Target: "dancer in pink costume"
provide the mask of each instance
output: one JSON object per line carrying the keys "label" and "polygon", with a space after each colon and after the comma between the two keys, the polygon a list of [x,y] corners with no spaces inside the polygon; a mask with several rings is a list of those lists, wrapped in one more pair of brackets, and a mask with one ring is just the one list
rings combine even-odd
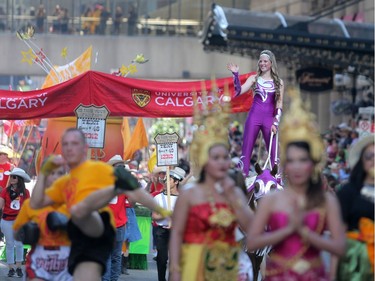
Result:
{"label": "dancer in pink costume", "polygon": [[[250,165],[250,161],[257,136],[261,129],[267,149],[268,149],[272,131],[276,135],[282,113],[284,85],[278,74],[276,59],[273,53],[268,50],[263,50],[260,54],[258,62],[258,67],[257,74],[250,76],[243,85],[240,84],[239,75],[239,68],[236,64],[230,63],[226,67],[232,72],[234,81],[235,93],[235,97],[247,92],[252,89],[254,96],[253,103],[247,118],[244,129],[242,152],[241,160],[242,162],[242,169],[245,176],[248,176]],[[277,156],[275,155],[276,151],[276,136],[273,137],[271,152],[271,165],[274,166]]]}
{"label": "dancer in pink costume", "polygon": [[[321,253],[325,251],[335,256],[343,256],[345,252],[345,235],[344,226],[340,214],[340,207],[336,197],[323,189],[321,170],[324,165],[324,153],[325,149],[315,117],[312,113],[306,110],[298,91],[292,89],[288,91],[291,99],[290,107],[284,116],[279,129],[280,135],[280,145],[281,165],[284,174],[287,179],[285,189],[268,193],[259,202],[253,223],[248,229],[247,236],[248,251],[253,251],[268,246],[272,246],[272,251],[266,259],[265,281],[330,281],[326,273]],[[323,233],[329,231],[329,238]]]}

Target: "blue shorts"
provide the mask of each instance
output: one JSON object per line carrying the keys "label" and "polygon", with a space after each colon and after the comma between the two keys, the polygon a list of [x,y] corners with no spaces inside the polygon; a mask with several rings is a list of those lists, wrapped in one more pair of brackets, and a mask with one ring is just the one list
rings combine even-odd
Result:
{"label": "blue shorts", "polygon": [[141,233],[138,226],[134,208],[126,208],[126,212],[127,218],[128,220],[126,224],[125,229],[124,241],[130,242],[134,242],[142,239]]}

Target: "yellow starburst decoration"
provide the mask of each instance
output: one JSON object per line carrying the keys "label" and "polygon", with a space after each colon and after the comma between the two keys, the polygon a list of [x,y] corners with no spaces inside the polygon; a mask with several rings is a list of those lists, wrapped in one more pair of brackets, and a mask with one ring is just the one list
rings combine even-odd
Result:
{"label": "yellow starburst decoration", "polygon": [[132,62],[135,63],[133,62],[141,64],[145,63],[149,61],[149,59],[145,59],[144,55],[142,54],[137,54],[135,58]]}
{"label": "yellow starburst decoration", "polygon": [[25,32],[21,30],[16,32],[17,37],[22,40],[29,40],[33,37],[35,33],[35,29],[31,26],[30,28],[29,26]]}
{"label": "yellow starburst decoration", "polygon": [[120,72],[122,76],[125,76],[129,71],[127,66],[123,65],[122,65],[120,69]]}
{"label": "yellow starburst decoration", "polygon": [[27,51],[22,51],[21,50],[22,58],[21,62],[26,62],[30,65],[32,65],[33,62],[36,57],[33,53],[31,48]]}
{"label": "yellow starburst decoration", "polygon": [[67,56],[67,47],[64,47],[61,52],[61,56],[65,59]]}
{"label": "yellow starburst decoration", "polygon": [[33,26],[29,26],[31,27],[28,27],[26,32],[27,38],[28,39],[30,39],[34,36],[35,32],[35,28]]}
{"label": "yellow starburst decoration", "polygon": [[137,68],[136,65],[132,64],[128,66],[129,73],[132,74],[136,73],[137,72]]}

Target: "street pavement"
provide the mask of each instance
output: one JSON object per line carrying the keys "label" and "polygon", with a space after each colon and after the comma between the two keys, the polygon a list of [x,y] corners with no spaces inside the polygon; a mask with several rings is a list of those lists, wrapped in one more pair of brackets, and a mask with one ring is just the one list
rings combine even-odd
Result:
{"label": "street pavement", "polygon": [[[124,280],[131,281],[153,281],[157,280],[157,273],[156,262],[151,258],[153,258],[152,254],[147,255],[148,263],[148,270],[131,270],[133,269],[128,270],[130,274],[128,275],[122,275],[120,276],[119,281],[126,281]],[[3,281],[18,281],[23,279],[15,277],[9,278],[11,277],[7,277],[8,271],[7,265],[4,261],[0,261],[0,280]]]}

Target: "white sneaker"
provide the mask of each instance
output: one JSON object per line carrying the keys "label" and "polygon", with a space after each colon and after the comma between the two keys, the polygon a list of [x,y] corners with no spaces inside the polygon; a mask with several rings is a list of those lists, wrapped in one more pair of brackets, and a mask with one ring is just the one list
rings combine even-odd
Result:
{"label": "white sneaker", "polygon": [[250,176],[246,177],[245,182],[245,186],[246,184],[247,189],[249,189],[255,181],[256,177],[257,176]]}

